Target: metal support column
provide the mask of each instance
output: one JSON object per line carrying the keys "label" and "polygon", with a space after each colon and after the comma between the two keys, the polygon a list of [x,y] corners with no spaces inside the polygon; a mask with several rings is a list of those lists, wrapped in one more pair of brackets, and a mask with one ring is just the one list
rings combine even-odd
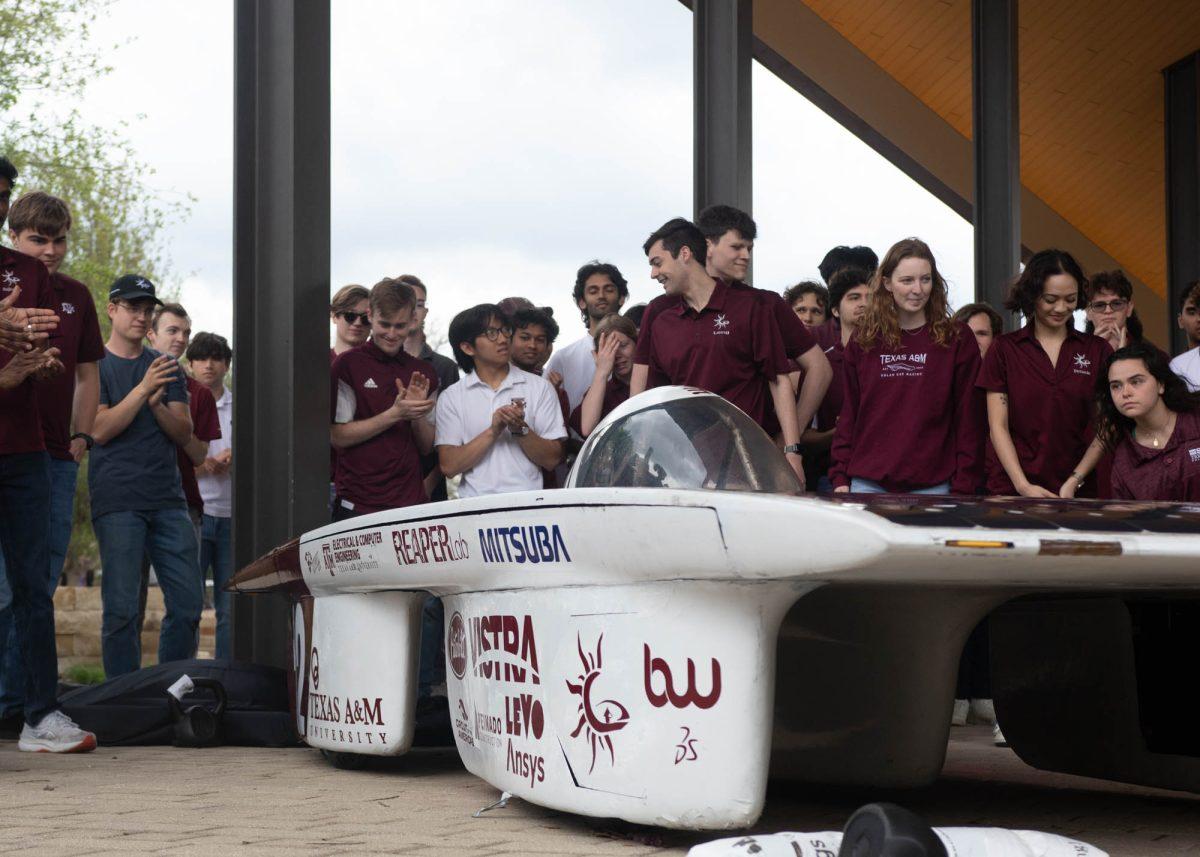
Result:
{"label": "metal support column", "polygon": [[1187,284],[1200,279],[1200,53],[1194,53],[1164,70],[1165,92],[1165,113],[1168,283],[1167,310],[1173,353],[1181,351],[1187,344],[1186,336],[1174,322],[1180,297]]}
{"label": "metal support column", "polygon": [[1018,37],[1018,0],[972,0],[973,92],[973,141],[975,168],[974,199],[975,294],[978,301],[984,301],[999,309],[1006,297],[1010,280],[1017,275],[1021,258],[1020,213]]}
{"label": "metal support column", "polygon": [[694,208],[697,215],[706,206],[719,203],[735,206],[749,213],[752,209],[752,115],[751,110],[752,0],[696,0],[692,3],[694,24]]}
{"label": "metal support column", "polygon": [[[328,0],[238,0],[236,8],[235,62],[234,361],[234,558],[237,569],[303,531],[328,522],[329,377],[328,322],[330,247],[330,8]],[[289,607],[281,598],[237,596],[234,600],[234,657],[285,667],[289,660]]]}

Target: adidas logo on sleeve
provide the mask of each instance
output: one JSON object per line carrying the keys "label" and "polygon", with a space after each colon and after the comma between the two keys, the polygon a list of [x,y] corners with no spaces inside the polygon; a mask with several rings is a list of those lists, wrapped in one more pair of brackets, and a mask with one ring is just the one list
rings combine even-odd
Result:
{"label": "adidas logo on sleeve", "polygon": [[377,389],[377,385],[373,378],[369,377],[364,383],[364,389]]}

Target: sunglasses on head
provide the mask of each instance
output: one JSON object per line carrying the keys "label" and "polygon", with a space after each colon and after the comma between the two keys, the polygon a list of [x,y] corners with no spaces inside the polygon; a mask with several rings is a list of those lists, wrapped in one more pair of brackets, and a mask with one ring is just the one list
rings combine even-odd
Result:
{"label": "sunglasses on head", "polygon": [[366,325],[369,323],[367,313],[347,312],[349,311],[340,313],[341,317],[345,319],[351,325],[359,323]]}

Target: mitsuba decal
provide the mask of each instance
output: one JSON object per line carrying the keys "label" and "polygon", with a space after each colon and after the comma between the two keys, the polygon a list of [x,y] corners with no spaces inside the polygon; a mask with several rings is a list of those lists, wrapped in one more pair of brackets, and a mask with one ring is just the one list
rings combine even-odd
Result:
{"label": "mitsuba decal", "polygon": [[485,563],[513,563],[517,564],[551,562],[572,562],[559,525],[532,525],[528,526],[494,527],[478,530],[481,555]]}
{"label": "mitsuba decal", "polygon": [[[700,709],[708,709],[716,704],[721,694],[721,670],[719,661],[715,658],[711,658],[711,685],[708,694],[701,694],[696,685],[696,665],[690,657],[686,662],[686,686],[682,693],[676,689],[670,667],[663,658],[653,657],[648,644],[644,644],[644,685],[647,698],[655,707],[663,707],[668,704],[681,709],[693,704]],[[655,688],[655,675],[662,677],[662,691]]]}

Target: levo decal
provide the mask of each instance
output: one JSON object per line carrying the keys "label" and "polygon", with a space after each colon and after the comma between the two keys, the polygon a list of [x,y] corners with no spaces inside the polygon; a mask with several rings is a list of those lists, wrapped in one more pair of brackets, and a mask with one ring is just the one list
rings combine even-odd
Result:
{"label": "levo decal", "polygon": [[[708,709],[716,704],[721,694],[721,670],[719,661],[715,658],[711,658],[711,679],[709,692],[703,695],[697,687],[695,662],[689,657],[686,662],[686,684],[682,693],[676,689],[671,668],[664,659],[652,656],[651,650],[648,644],[644,644],[644,685],[647,698],[655,707],[663,707],[668,704],[681,709],[693,704],[700,709]],[[655,679],[656,675],[662,678],[662,690],[655,689]]]}

